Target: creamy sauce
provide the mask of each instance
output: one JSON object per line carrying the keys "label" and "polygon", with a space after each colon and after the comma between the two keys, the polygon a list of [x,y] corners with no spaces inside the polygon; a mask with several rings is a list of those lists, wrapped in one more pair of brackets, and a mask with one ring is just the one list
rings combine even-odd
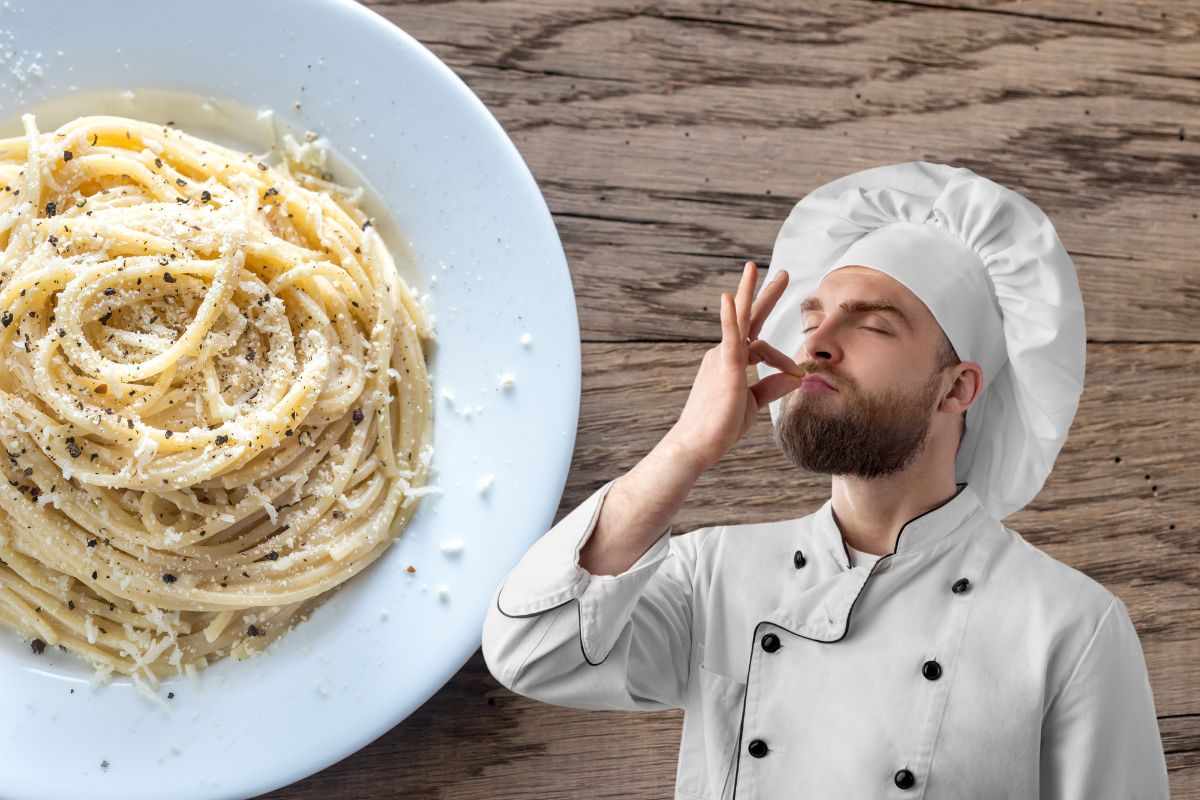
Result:
{"label": "creamy sauce", "polygon": [[[269,107],[253,108],[234,100],[188,92],[148,89],[75,92],[30,105],[0,120],[0,138],[22,136],[24,132],[20,117],[24,113],[33,113],[39,132],[49,132],[78,117],[91,115],[124,116],[161,124],[171,121],[174,128],[230,148],[257,154],[264,163],[276,165],[282,162],[284,133],[289,133],[303,146],[306,130],[289,124]],[[373,219],[373,224],[396,262],[397,270],[415,293],[424,292],[425,283],[415,266],[413,255],[383,199],[351,161],[343,156],[331,145],[325,148],[328,168],[336,183],[351,189],[362,187],[363,193],[357,204]]]}

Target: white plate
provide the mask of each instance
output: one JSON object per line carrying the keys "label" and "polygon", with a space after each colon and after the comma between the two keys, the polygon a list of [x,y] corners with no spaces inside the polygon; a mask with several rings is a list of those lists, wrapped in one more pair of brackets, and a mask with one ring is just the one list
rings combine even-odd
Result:
{"label": "white plate", "polygon": [[[187,2],[49,3],[7,0],[0,11],[0,114],[6,135],[18,134],[17,115],[50,99],[101,90],[135,90],[133,106],[93,110],[121,114],[137,107],[139,87],[160,87],[272,108],[283,121],[322,133],[365,174],[390,211],[412,254],[410,286],[428,297],[439,345],[431,363],[437,402],[432,479],[445,493],[426,496],[402,537],[376,562],[265,653],[242,663],[223,659],[193,681],[184,676],[162,684],[176,696],[161,709],[124,679],[93,688],[88,667],[54,647],[37,657],[15,633],[0,630],[0,795],[7,800],[31,798],[246,798],[297,781],[355,752],[403,720],[445,684],[477,649],[490,594],[528,547],[552,522],[573,453],[580,394],[579,330],[571,284],[560,242],[542,196],[513,144],[475,95],[435,56],[383,18],[348,0]],[[438,543],[459,537],[466,543],[460,556],[445,555]],[[516,384],[505,392],[497,387],[500,373],[513,372]],[[480,494],[477,481],[488,472],[496,476],[488,493]],[[440,583],[450,588],[447,602],[434,593]],[[457,403],[443,399],[442,388],[453,390]]]}

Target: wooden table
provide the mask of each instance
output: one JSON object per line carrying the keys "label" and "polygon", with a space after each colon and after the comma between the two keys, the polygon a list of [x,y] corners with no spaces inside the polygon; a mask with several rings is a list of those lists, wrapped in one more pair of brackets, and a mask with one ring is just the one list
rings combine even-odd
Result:
{"label": "wooden table", "polygon": [[[1200,3],[961,0],[674,2],[515,0],[508,2],[368,3],[437,53],[480,96],[515,141],[546,197],[566,250],[578,302],[583,342],[583,396],[575,456],[558,519],[607,480],[631,468],[670,427],[682,407],[703,351],[719,340],[719,293],[734,290],[744,259],[767,263],[778,227],[800,195],[838,176],[877,164],[920,159],[966,166],[1027,195],[1048,213],[1076,263],[1087,308],[1088,381],[1070,437],[1038,500],[1005,521],[1032,543],[1105,584],[1127,603],[1146,652],[1175,799],[1200,798],[1200,528],[1193,517],[1200,505],[1200,206]],[[537,703],[500,688],[477,651],[462,671],[416,713],[367,748],[307,780],[265,796],[277,800],[432,798],[472,800],[672,797],[682,713],[585,712]],[[828,497],[829,481],[799,474],[772,446],[765,421],[700,482],[675,522],[678,534],[707,525],[802,516]]]}

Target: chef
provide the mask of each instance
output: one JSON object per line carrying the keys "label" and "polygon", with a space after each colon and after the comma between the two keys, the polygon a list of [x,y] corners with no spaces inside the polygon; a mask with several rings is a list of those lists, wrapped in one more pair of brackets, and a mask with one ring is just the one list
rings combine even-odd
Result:
{"label": "chef", "polygon": [[[482,636],[484,659],[498,682],[518,694],[575,709],[685,710],[675,791],[683,799],[867,798],[1096,800],[1168,798],[1167,770],[1143,653],[1126,604],[1108,588],[1036,548],[1001,521],[1037,496],[1067,436],[1084,383],[1085,314],[1073,264],[1048,217],[1027,198],[965,168],[918,161],[868,168],[821,186],[797,202],[777,236],[767,277],[756,297],[757,266],[748,262],[735,295],[721,294],[721,341],[704,355],[688,399],[675,425],[633,469],[603,485],[535,542],[494,593]],[[669,524],[697,479],[743,437],[768,405],[776,444],[796,468],[831,476],[831,496],[813,513],[780,521],[719,525],[672,537]]]}

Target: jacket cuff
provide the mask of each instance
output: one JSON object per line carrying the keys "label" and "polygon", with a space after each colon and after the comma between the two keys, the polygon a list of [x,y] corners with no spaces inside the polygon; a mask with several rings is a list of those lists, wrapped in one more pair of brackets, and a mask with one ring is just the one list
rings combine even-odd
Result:
{"label": "jacket cuff", "polygon": [[[595,617],[596,606],[603,598],[618,593],[628,596],[630,606],[654,570],[644,568],[664,559],[669,548],[670,528],[626,571],[618,575],[593,575],[579,564],[579,555],[595,527],[604,498],[615,483],[614,479],[606,483],[575,508],[533,544],[509,574],[501,588],[497,603],[499,610],[509,616],[530,616],[561,605],[572,599],[580,599],[587,593],[587,602],[581,601],[581,625],[586,630],[586,617]],[[626,587],[631,582],[638,585]]]}
{"label": "jacket cuff", "polygon": [[579,623],[581,644],[585,660],[594,665],[605,660],[633,615],[639,601],[658,568],[671,552],[671,528],[668,528],[647,550],[644,554],[625,571],[615,575],[592,575],[579,599]]}

